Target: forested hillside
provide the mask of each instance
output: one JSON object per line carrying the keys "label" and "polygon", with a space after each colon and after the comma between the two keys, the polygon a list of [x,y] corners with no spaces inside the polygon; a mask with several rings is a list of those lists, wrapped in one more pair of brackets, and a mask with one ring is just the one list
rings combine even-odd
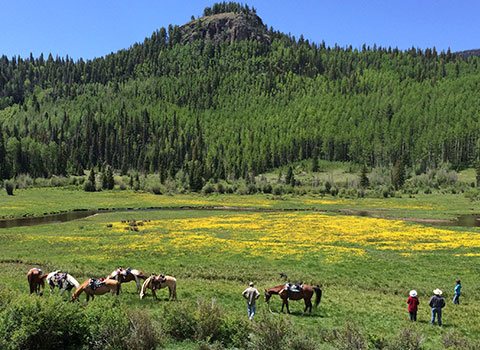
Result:
{"label": "forested hillside", "polygon": [[[449,52],[438,52],[434,49],[400,51],[392,48],[364,47],[360,50],[310,42],[302,37],[294,38],[267,28],[253,9],[233,3],[222,3],[206,9],[204,15],[182,27],[174,26],[159,29],[143,42],[107,56],[87,61],[56,57],[0,58],[0,178],[10,178],[24,172],[36,177],[57,174],[77,174],[86,169],[107,164],[124,173],[128,171],[159,172],[163,181],[181,171],[188,176],[191,189],[199,189],[206,180],[248,177],[297,160],[315,157],[328,160],[353,161],[373,166],[393,164],[401,159],[408,165],[423,170],[447,161],[457,168],[470,165],[479,157],[480,67],[479,57],[464,58]],[[221,40],[226,24],[231,34]],[[216,23],[215,16],[224,20]]]}

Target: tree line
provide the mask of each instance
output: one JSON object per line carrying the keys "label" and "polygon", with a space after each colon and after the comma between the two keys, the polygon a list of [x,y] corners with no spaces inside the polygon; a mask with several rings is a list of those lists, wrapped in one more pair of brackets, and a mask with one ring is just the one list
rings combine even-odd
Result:
{"label": "tree line", "polygon": [[[130,171],[158,172],[162,181],[180,173],[188,177],[192,189],[198,189],[209,179],[246,178],[295,161],[309,158],[357,162],[373,166],[395,165],[400,159],[407,166],[423,171],[446,161],[459,168],[471,165],[479,158],[479,121],[480,101],[476,95],[480,79],[479,59],[475,57],[463,58],[449,52],[437,52],[434,48],[402,50],[372,46],[355,49],[310,42],[302,37],[296,38],[269,29],[270,42],[243,41],[231,42],[215,42],[203,40],[182,44],[178,25],[157,30],[152,36],[126,50],[88,61],[56,57],[0,58],[0,178],[10,178],[22,173],[38,176],[80,174],[86,169],[108,165],[123,173]],[[232,10],[219,5],[213,12]]]}

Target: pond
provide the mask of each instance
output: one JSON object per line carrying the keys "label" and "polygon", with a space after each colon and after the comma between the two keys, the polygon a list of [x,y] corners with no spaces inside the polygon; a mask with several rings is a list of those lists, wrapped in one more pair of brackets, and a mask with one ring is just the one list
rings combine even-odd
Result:
{"label": "pond", "polygon": [[[103,213],[125,211],[132,212],[141,212],[157,210],[210,210],[253,211],[277,211],[268,209],[264,210],[260,209],[246,208],[231,208],[225,207],[219,208],[211,207],[207,208],[183,207],[178,208],[166,208],[130,209],[91,210],[83,210],[73,211],[37,217],[28,217],[0,220],[0,228],[9,228],[27,226],[32,226],[46,224],[53,224],[66,222],[85,218],[96,214]],[[458,216],[456,219],[450,220],[411,219],[409,218],[399,219],[418,223],[435,226],[454,227],[480,227],[480,214],[467,214]],[[334,211],[343,215],[350,215],[366,217],[374,217],[379,218],[374,212],[366,211],[341,211]],[[288,210],[278,210],[281,211],[290,211]],[[294,211],[302,211],[300,210],[291,210]]]}

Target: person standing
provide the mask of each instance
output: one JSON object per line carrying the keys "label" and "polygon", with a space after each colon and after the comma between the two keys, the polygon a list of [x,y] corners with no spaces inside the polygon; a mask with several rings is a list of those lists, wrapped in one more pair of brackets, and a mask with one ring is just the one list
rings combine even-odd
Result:
{"label": "person standing", "polygon": [[411,290],[409,294],[409,296],[407,300],[408,307],[408,311],[410,316],[410,320],[413,321],[417,321],[417,314],[419,302],[419,300],[417,296],[417,292],[415,290]]}
{"label": "person standing", "polygon": [[454,290],[454,294],[453,303],[456,304],[460,304],[459,297],[460,299],[462,284],[461,286],[461,282],[458,278],[456,281],[456,284]]}
{"label": "person standing", "polygon": [[443,297],[442,296],[442,291],[438,288],[433,291],[434,295],[432,296],[430,300],[429,305],[431,308],[431,313],[432,317],[431,320],[432,326],[435,322],[435,318],[437,317],[439,327],[440,326],[442,326],[442,310],[445,305],[445,301]]}
{"label": "person standing", "polygon": [[243,297],[247,300],[247,308],[248,316],[249,320],[253,320],[254,314],[255,316],[256,306],[256,300],[259,298],[260,294],[256,288],[254,287],[254,283],[250,282],[248,288],[244,290],[243,294],[242,292]]}

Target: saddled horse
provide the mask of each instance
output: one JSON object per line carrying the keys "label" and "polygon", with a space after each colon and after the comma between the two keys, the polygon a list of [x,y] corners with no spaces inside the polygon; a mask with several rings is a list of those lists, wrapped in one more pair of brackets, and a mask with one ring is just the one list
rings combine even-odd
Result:
{"label": "saddled horse", "polygon": [[72,295],[72,301],[78,300],[79,296],[83,291],[87,296],[87,303],[91,297],[93,301],[95,295],[102,295],[110,292],[117,295],[119,294],[120,286],[120,282],[112,279],[107,279],[103,280],[96,286],[96,280],[88,279],[81,284]]}
{"label": "saddled horse", "polygon": [[57,286],[60,290],[61,296],[66,291],[70,292],[73,288],[79,288],[80,284],[74,277],[69,274],[65,272],[61,272],[60,269],[52,272],[47,275],[46,280],[52,293]]}
{"label": "saddled horse", "polygon": [[146,289],[148,288],[152,290],[152,293],[155,299],[158,299],[156,295],[156,290],[161,289],[167,287],[169,288],[169,300],[177,300],[176,289],[176,280],[173,276],[156,275],[152,275],[145,280],[142,286],[140,294],[140,300],[146,295]]}
{"label": "saddled horse", "polygon": [[312,298],[315,293],[315,308],[320,304],[322,295],[322,289],[318,286],[312,286],[305,284],[297,291],[292,291],[287,288],[285,284],[273,287],[269,289],[265,289],[265,300],[268,304],[272,295],[279,295],[282,300],[282,304],[281,313],[286,305],[287,313],[290,313],[288,300],[299,300],[303,299],[305,303],[305,307],[304,312],[308,310],[311,314],[312,310]]}
{"label": "saddled horse", "polygon": [[140,279],[144,280],[148,279],[147,278],[142,271],[134,269],[126,268],[128,269],[118,268],[110,274],[107,278],[108,279],[112,279],[116,280],[121,283],[125,283],[133,281],[135,281],[137,288],[137,293],[140,292],[141,287],[140,280]]}
{"label": "saddled horse", "polygon": [[40,268],[33,268],[28,271],[27,275],[27,279],[29,284],[30,294],[37,293],[35,294],[42,295],[42,290],[45,286],[45,282],[44,282],[47,277]]}

